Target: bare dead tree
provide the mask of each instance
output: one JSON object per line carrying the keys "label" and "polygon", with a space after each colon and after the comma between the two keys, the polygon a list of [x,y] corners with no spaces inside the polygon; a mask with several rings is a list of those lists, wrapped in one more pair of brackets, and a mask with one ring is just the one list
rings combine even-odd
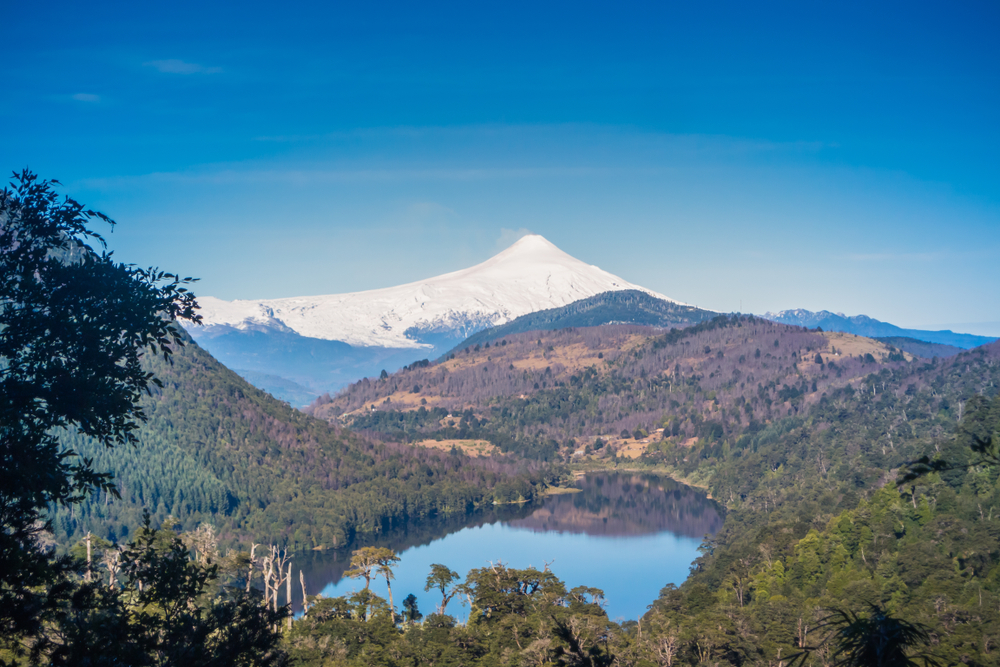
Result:
{"label": "bare dead tree", "polygon": [[667,667],[671,667],[679,649],[680,642],[676,634],[670,633],[661,636],[655,646],[655,650],[661,665]]}
{"label": "bare dead tree", "polygon": [[246,590],[249,593],[251,586],[255,569],[258,561],[256,555],[256,550],[259,545],[254,543],[252,543],[249,559]]}
{"label": "bare dead tree", "polygon": [[299,577],[302,590],[303,604],[303,613],[306,613],[308,610],[308,600],[304,575],[303,571],[300,568],[300,577]]}
{"label": "bare dead tree", "polygon": [[92,542],[91,533],[89,530],[85,538],[87,553],[87,565],[85,577],[86,582],[90,582],[92,578]]}
{"label": "bare dead tree", "polygon": [[113,590],[116,586],[117,582],[117,577],[121,569],[121,552],[116,548],[105,549],[102,558],[102,563],[109,572],[109,588]]}

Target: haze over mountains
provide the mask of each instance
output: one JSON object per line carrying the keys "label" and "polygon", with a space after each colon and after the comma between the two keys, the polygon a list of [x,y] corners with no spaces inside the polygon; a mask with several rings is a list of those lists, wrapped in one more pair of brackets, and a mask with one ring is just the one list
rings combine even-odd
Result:
{"label": "haze over mountains", "polygon": [[[395,287],[353,293],[260,300],[226,301],[209,296],[200,298],[205,326],[190,328],[191,335],[214,356],[256,386],[296,406],[305,406],[323,393],[334,392],[356,380],[396,370],[421,359],[434,359],[458,347],[480,344],[517,332],[618,323],[660,327],[683,326],[703,321],[717,313],[680,302],[630,282],[570,256],[539,235],[528,235],[487,261],[470,268]],[[863,315],[855,316],[797,309],[765,314],[765,318],[781,323],[878,338],[893,337],[893,345],[921,356],[947,356],[995,340],[969,334],[907,330]]]}

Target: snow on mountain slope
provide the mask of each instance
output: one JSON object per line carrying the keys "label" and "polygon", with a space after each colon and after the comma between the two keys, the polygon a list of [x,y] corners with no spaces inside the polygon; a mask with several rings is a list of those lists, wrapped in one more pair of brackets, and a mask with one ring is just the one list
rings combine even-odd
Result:
{"label": "snow on mountain slope", "polygon": [[467,335],[531,312],[565,305],[603,292],[629,289],[640,290],[658,298],[679,303],[573,258],[542,237],[530,234],[485,262],[467,269],[396,287],[346,294],[287,298],[259,301],[245,300],[225,301],[211,297],[200,297],[205,328],[195,334],[201,337],[234,330],[294,332],[306,337],[339,341],[362,347],[414,348],[432,347],[419,339],[422,335],[444,333]]}

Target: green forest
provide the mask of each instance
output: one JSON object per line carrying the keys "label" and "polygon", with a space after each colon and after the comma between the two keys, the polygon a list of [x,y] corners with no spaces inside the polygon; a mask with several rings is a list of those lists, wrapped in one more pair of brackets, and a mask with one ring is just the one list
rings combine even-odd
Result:
{"label": "green forest", "polygon": [[76,505],[54,507],[51,512],[56,540],[71,544],[90,531],[112,541],[127,538],[148,510],[157,524],[172,516],[187,530],[207,521],[214,524],[226,545],[253,540],[281,543],[294,550],[343,547],[358,534],[376,534],[398,523],[445,513],[467,514],[480,505],[530,498],[547,484],[557,482],[564,469],[507,457],[487,460],[373,441],[307,416],[255,388],[189,341],[172,356],[172,363],[147,355],[144,368],[163,382],[141,401],[149,420],[137,430],[138,446],[109,449],[79,434],[65,434],[61,441],[102,470],[113,470],[121,499],[103,491]]}

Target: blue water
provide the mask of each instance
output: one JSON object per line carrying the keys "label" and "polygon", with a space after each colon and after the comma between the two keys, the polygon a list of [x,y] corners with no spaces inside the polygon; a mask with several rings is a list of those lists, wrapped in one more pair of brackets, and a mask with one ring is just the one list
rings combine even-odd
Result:
{"label": "blue water", "polygon": [[[548,568],[570,588],[580,585],[603,589],[609,618],[620,621],[640,617],[667,583],[679,585],[686,579],[704,536],[715,532],[722,524],[715,505],[701,493],[668,480],[646,475],[602,473],[582,479],[582,493],[548,497],[534,506],[525,508],[518,517],[462,528],[424,544],[397,549],[400,557],[392,587],[395,606],[400,611],[402,601],[410,592],[417,596],[419,609],[426,616],[434,611],[441,599],[438,591],[423,591],[432,563],[444,564],[464,578],[468,571],[499,561],[513,568]],[[326,583],[321,593],[327,597],[347,595],[363,587],[363,580],[343,579]],[[446,612],[464,621],[469,612],[457,596],[449,604]],[[382,579],[372,581],[372,591],[387,599],[386,583]],[[339,579],[343,566],[328,575]]]}
{"label": "blue water", "polygon": [[[541,533],[497,523],[462,530],[426,545],[411,548],[402,553],[393,584],[394,603],[399,609],[403,598],[410,592],[417,596],[419,609],[426,615],[435,611],[441,597],[437,591],[424,592],[423,588],[432,564],[441,563],[463,576],[471,569],[486,567],[491,560],[516,568],[534,567],[541,569],[549,562],[551,571],[566,584],[567,590],[580,584],[605,590],[606,609],[611,620],[637,619],[656,598],[660,588],[668,583],[680,584],[688,576],[690,563],[698,556],[699,539],[678,536],[668,532],[642,536],[610,537],[554,532]],[[322,592],[325,597],[347,595],[363,587],[363,581],[343,579],[326,587]],[[467,618],[468,610],[456,597],[448,605],[447,612],[461,620]],[[387,599],[385,580],[376,580],[372,584],[373,592]]]}

